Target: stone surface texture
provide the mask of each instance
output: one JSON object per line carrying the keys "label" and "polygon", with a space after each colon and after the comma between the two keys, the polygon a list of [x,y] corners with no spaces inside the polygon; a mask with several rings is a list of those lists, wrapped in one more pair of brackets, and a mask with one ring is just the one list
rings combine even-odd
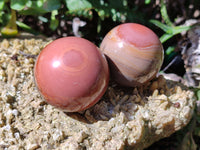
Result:
{"label": "stone surface texture", "polygon": [[156,141],[162,138],[170,136],[171,134],[185,126],[190,120],[192,116],[194,108],[194,93],[181,84],[171,81],[165,80],[162,75],[142,87],[136,88],[125,88],[121,87],[111,80],[108,88],[105,94],[97,104],[83,112],[75,113],[66,113],[48,104],[43,100],[38,92],[34,82],[33,70],[36,57],[45,45],[52,40],[46,39],[39,39],[28,38],[26,39],[1,39],[0,44],[0,149],[4,149],[11,150],[16,149],[39,150],[45,149],[66,150],[79,150],[83,149],[92,150],[113,150],[132,149],[141,150],[149,146]]}

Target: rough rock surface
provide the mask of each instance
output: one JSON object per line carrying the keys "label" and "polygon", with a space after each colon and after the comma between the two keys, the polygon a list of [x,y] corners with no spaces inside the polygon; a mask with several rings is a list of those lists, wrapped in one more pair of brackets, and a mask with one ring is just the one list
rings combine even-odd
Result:
{"label": "rough rock surface", "polygon": [[136,149],[140,150],[150,145],[154,142],[170,135],[184,126],[189,122],[193,112],[195,99],[192,92],[182,85],[171,81],[166,80],[161,76],[142,87],[138,88],[123,88],[117,85],[115,82],[111,81],[107,91],[104,96],[96,105],[85,111],[78,113],[66,113],[46,103],[40,96],[34,83],[34,79],[33,70],[36,57],[49,40],[39,39],[9,39],[11,40],[2,39],[0,43],[0,133],[0,149],[15,150],[13,149],[42,150],[40,149],[71,150],[87,149],[90,150],[102,150]]}

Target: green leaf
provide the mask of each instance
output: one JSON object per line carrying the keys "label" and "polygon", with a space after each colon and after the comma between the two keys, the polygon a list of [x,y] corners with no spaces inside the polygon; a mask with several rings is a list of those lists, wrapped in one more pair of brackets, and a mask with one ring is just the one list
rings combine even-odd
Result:
{"label": "green leaf", "polygon": [[42,16],[38,16],[38,19],[45,23],[49,22],[48,21],[48,19],[47,18]]}
{"label": "green leaf", "polygon": [[173,33],[175,34],[173,35],[178,34],[184,31],[189,31],[187,30],[191,29],[191,26],[177,26],[173,28]]}
{"label": "green leaf", "polygon": [[169,34],[172,34],[173,32],[172,27],[168,26],[164,24],[159,21],[155,20],[153,20],[153,19],[149,21],[152,23],[163,30],[164,31]]}
{"label": "green leaf", "polygon": [[5,4],[4,0],[1,0],[0,3],[0,9],[1,11],[4,7],[4,3]]}
{"label": "green leaf", "polygon": [[0,23],[3,23],[3,18],[2,20],[4,12],[2,11],[0,11]]}
{"label": "green leaf", "polygon": [[10,4],[12,9],[20,11],[18,10],[20,10],[24,9],[26,5],[27,1],[28,0],[11,0],[11,4]]}
{"label": "green leaf", "polygon": [[68,10],[66,13],[66,15],[75,16],[73,15],[79,16],[83,16],[89,19],[91,19],[93,17],[93,13],[91,9],[93,8],[92,4],[87,0],[65,0]]}
{"label": "green leaf", "polygon": [[31,1],[29,0],[26,5],[27,5],[28,8],[41,8],[42,7],[44,2],[42,1],[44,0],[37,0]]}
{"label": "green leaf", "polygon": [[91,3],[89,1],[85,0],[65,0],[67,7],[69,10],[70,11],[75,11],[87,9],[91,9],[92,7]]}
{"label": "green leaf", "polygon": [[164,34],[160,37],[161,44],[162,43],[163,43],[167,41],[169,39],[175,35],[166,33]]}
{"label": "green leaf", "polygon": [[102,20],[98,19],[97,32],[98,33],[100,33],[102,26],[101,25],[101,21]]}
{"label": "green leaf", "polygon": [[27,25],[22,22],[18,21],[16,21],[16,24],[25,31],[26,31],[35,35],[38,35],[40,33],[34,30],[29,26]]}
{"label": "green leaf", "polygon": [[[7,24],[11,17],[11,15],[9,11],[8,12],[2,11],[0,11],[0,20],[1,26],[6,26],[6,24]],[[5,7],[5,6],[4,5],[4,7]]]}
{"label": "green leaf", "polygon": [[98,10],[97,8],[95,9],[97,12],[101,20],[104,20],[105,18],[110,16],[110,9],[106,7],[105,7],[101,9],[99,8]]}
{"label": "green leaf", "polygon": [[169,17],[167,13],[167,9],[165,4],[164,1],[165,0],[161,0],[161,10],[160,8],[161,15],[164,21],[165,21],[167,25],[172,27],[173,26],[174,26]]}
{"label": "green leaf", "polygon": [[173,46],[169,46],[165,52],[167,56],[168,55],[169,55],[173,52],[174,52],[175,47]]}
{"label": "green leaf", "polygon": [[51,16],[50,29],[54,31],[54,29],[55,31],[58,26],[59,22],[56,18],[56,15],[58,15],[58,11],[57,10],[53,10],[55,11],[52,11]]}
{"label": "green leaf", "polygon": [[145,0],[145,4],[150,4],[151,2],[151,0]]}
{"label": "green leaf", "polygon": [[200,88],[196,93],[197,97],[197,100],[200,100]]}
{"label": "green leaf", "polygon": [[22,10],[18,13],[25,15],[40,15],[50,12],[54,10],[58,10],[61,6],[61,4],[60,0],[37,0],[33,1],[28,1],[26,5],[27,9],[26,7],[26,10]]}
{"label": "green leaf", "polygon": [[56,30],[59,24],[59,22],[56,18],[55,20],[51,20],[50,25],[50,29],[54,31]]}
{"label": "green leaf", "polygon": [[44,2],[43,9],[44,9],[49,12],[54,10],[58,10],[61,6],[61,4],[59,0],[47,0]]}
{"label": "green leaf", "polygon": [[150,20],[151,24],[152,23],[164,31],[165,33],[160,39],[162,43],[163,43],[175,35],[181,33],[181,32],[189,30],[191,27],[192,26],[171,26],[164,24],[159,21],[155,20]]}

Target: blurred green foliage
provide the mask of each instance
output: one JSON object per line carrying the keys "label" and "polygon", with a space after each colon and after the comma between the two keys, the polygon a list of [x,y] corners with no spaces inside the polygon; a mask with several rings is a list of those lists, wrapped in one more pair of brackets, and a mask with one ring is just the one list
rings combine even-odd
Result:
{"label": "blurred green foliage", "polygon": [[[58,15],[61,16],[76,16],[83,17],[89,19],[93,19],[93,17],[97,17],[98,23],[96,28],[98,33],[102,30],[102,23],[106,18],[110,18],[114,22],[122,23],[127,22],[138,22],[144,24],[152,23],[158,27],[163,30],[164,34],[160,38],[161,42],[164,43],[175,35],[179,34],[183,31],[186,31],[191,28],[187,26],[175,26],[169,18],[164,0],[160,0],[161,5],[160,8],[160,13],[164,23],[160,20],[152,19],[151,18],[147,20],[145,16],[150,14],[145,14],[140,12],[138,8],[139,6],[135,4],[135,0],[0,0],[0,25],[4,31],[3,35],[13,36],[17,35],[18,31],[15,32],[15,34],[8,32],[12,26],[16,26],[16,25],[12,23],[11,19],[15,18],[17,26],[24,30],[35,34],[39,33],[35,31],[22,22],[20,22],[16,16],[11,16],[11,12],[12,10],[16,11],[17,16],[21,15],[22,16],[26,16],[30,15],[36,17],[43,22],[49,23],[48,29],[55,31],[59,25],[59,19]],[[148,0],[144,0],[137,3],[143,3],[143,6],[147,6],[155,3],[154,1]],[[45,17],[47,14],[52,17],[47,18]],[[19,28],[15,28],[16,31]]]}
{"label": "blurred green foliage", "polygon": [[[9,25],[13,16],[11,16],[11,11],[15,10],[18,14],[23,15],[29,15],[38,16],[43,15],[47,13],[51,13],[51,18],[50,22],[51,22],[50,28],[53,30],[55,30],[58,25],[58,21],[55,16],[59,13],[57,12],[61,7],[61,2],[60,0],[54,1],[56,0],[1,0],[0,5],[0,24],[3,26],[5,26],[4,30],[10,26],[12,25],[10,25]],[[21,23],[18,20],[17,24],[18,26],[27,31],[33,32],[33,30],[25,24]],[[10,34],[9,31],[7,34],[9,35]],[[4,35],[7,33],[5,32],[3,35]],[[11,37],[13,34],[10,35]],[[15,26],[16,25],[12,24],[13,25]],[[16,16],[15,17],[16,19]],[[2,33],[2,30],[1,31]]]}
{"label": "blurred green foliage", "polygon": [[[88,19],[92,19],[95,11],[100,19],[100,21],[105,19],[106,18],[110,17],[114,21],[123,22],[128,21],[126,20],[132,21],[136,18],[140,19],[142,18],[140,13],[138,11],[136,15],[136,12],[137,6],[134,6],[134,0],[133,2],[126,0],[114,0],[116,1],[110,0],[1,0],[0,3],[0,25],[4,27],[8,24],[9,24],[9,20],[11,19],[11,10],[15,10],[16,11],[18,15],[22,15],[25,16],[30,15],[38,17],[40,20],[44,21],[45,19],[44,17],[40,17],[47,14],[51,14],[51,18],[46,18],[46,22],[49,22],[50,24],[49,28],[52,30],[56,30],[59,24],[59,21],[56,16],[59,14],[60,15],[64,15],[79,16],[84,17]],[[26,26],[18,22],[17,25],[23,29],[27,30],[27,28],[23,28]],[[131,7],[128,7],[128,2]]]}
{"label": "blurred green foliage", "polygon": [[175,35],[181,33],[181,32],[189,30],[192,27],[190,26],[174,26],[174,25],[171,21],[167,13],[167,9],[165,4],[164,1],[165,0],[161,0],[161,6],[160,10],[161,14],[162,17],[165,22],[165,24],[157,20],[150,20],[150,22],[162,29],[165,32],[160,38],[161,43],[163,43],[167,41],[167,40],[171,38]]}

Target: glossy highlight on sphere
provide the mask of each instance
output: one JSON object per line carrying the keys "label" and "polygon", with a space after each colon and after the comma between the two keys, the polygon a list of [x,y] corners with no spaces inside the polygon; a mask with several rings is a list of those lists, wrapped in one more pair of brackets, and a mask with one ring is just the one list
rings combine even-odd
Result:
{"label": "glossy highlight on sphere", "polygon": [[160,69],[163,62],[163,48],[161,43],[158,37],[153,31],[146,27],[142,25],[134,23],[126,23],[117,26],[110,31],[104,38],[101,44],[100,49],[106,56],[109,62],[111,69],[111,73],[114,79],[120,84],[125,86],[129,86],[133,87],[142,85],[154,78]]}
{"label": "glossy highlight on sphere", "polygon": [[84,110],[90,107],[96,103],[102,96],[106,90],[108,85],[109,75],[108,65],[105,57],[94,44],[85,39],[76,37],[64,37],[66,38],[61,38],[54,41],[49,44],[42,50],[37,59],[34,70],[35,80],[38,89],[43,97],[48,103],[61,109],[67,112],[75,112]]}

